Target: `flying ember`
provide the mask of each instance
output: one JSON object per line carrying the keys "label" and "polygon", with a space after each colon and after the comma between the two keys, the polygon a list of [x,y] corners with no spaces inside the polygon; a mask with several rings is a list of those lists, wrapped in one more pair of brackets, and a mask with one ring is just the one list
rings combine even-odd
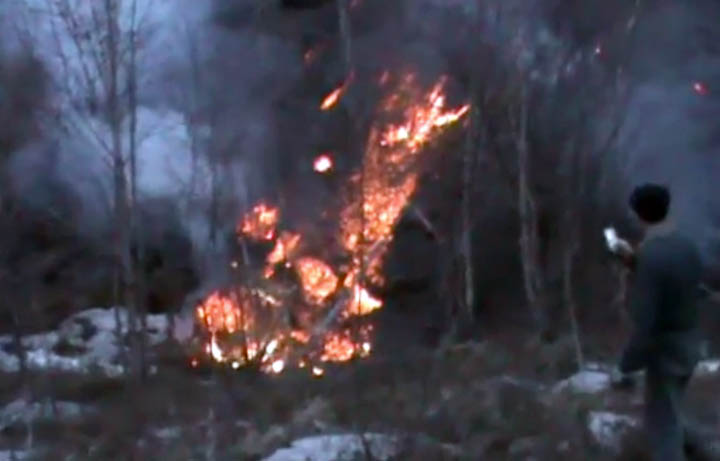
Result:
{"label": "flying ember", "polygon": [[319,173],[325,173],[330,171],[333,167],[333,162],[331,157],[326,154],[318,156],[315,160],[313,164],[315,171]]}
{"label": "flying ember", "polygon": [[[396,119],[394,124],[376,124],[371,127],[361,166],[348,177],[335,233],[337,254],[328,256],[330,249],[313,247],[313,238],[291,230],[282,222],[279,210],[264,203],[257,204],[241,218],[236,229],[238,239],[247,244],[273,242],[260,266],[242,265],[243,276],[241,285],[227,293],[214,292],[196,308],[196,318],[206,337],[205,354],[212,360],[236,368],[253,364],[267,373],[279,373],[290,368],[304,368],[317,378],[325,373],[322,363],[347,361],[371,354],[373,329],[367,316],[383,307],[383,301],[372,293],[384,283],[382,264],[397,224],[417,189],[424,148],[448,126],[460,120],[470,108],[466,105],[448,110],[443,90],[445,81],[441,79],[427,94],[423,94],[413,76],[409,75],[393,83],[396,89],[379,104],[378,119]],[[313,161],[315,171],[323,173],[333,169],[333,159],[324,153]],[[335,104],[348,84],[349,78],[327,107]],[[392,77],[388,74],[383,79],[389,88]]]}
{"label": "flying ember", "polygon": [[708,94],[708,89],[705,83],[697,81],[698,82],[694,82],[693,87],[693,89],[696,93],[700,95],[704,95]]}
{"label": "flying ember", "polygon": [[337,104],[345,93],[352,82],[354,78],[354,74],[351,72],[342,84],[328,94],[323,100],[319,108],[324,111],[330,110],[332,108]]}

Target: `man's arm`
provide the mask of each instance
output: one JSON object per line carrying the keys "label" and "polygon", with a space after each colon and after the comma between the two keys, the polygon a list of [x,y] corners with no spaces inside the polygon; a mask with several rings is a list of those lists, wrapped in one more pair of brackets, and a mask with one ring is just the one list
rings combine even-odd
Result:
{"label": "man's arm", "polygon": [[623,353],[619,367],[621,372],[630,373],[638,371],[646,367],[654,346],[652,337],[656,319],[662,282],[659,276],[659,266],[656,253],[652,248],[645,248],[642,253],[637,259],[634,290],[631,305],[632,316],[634,321],[634,330],[630,340]]}

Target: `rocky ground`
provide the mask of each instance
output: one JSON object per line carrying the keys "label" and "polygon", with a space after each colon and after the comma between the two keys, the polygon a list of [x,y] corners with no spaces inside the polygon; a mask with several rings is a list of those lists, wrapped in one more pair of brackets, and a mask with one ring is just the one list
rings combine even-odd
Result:
{"label": "rocky ground", "polygon": [[[531,344],[513,350],[494,342],[465,344],[437,352],[414,350],[328,369],[322,379],[291,371],[278,376],[265,376],[247,370],[193,369],[184,351],[166,341],[167,321],[162,315],[148,318],[153,366],[148,382],[140,383],[123,378],[115,344],[115,311],[95,308],[68,319],[56,331],[25,338],[29,373],[22,385],[18,380],[18,363],[11,337],[0,337],[0,459],[102,460],[115,459],[312,461],[371,460],[403,460],[552,459],[560,455],[572,459],[645,459],[638,416],[642,403],[642,385],[626,390],[611,389],[607,365],[589,363],[583,371],[563,377],[537,373],[527,362],[546,360],[546,352]],[[720,361],[704,361],[689,391],[689,414],[702,439],[703,459],[720,459]],[[185,339],[189,326],[179,321],[174,335]]]}

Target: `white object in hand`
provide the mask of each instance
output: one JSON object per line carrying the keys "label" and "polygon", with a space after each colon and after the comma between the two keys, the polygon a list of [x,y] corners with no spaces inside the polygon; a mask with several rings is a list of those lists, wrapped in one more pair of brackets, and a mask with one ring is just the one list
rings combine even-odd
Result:
{"label": "white object in hand", "polygon": [[621,239],[619,238],[615,229],[610,227],[604,229],[604,234],[607,246],[610,251],[615,252],[619,251],[620,247],[620,243]]}

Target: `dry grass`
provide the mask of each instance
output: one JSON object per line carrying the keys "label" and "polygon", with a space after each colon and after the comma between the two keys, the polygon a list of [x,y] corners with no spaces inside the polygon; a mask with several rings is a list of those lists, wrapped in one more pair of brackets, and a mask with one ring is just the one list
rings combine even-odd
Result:
{"label": "dry grass", "polygon": [[[312,378],[301,372],[289,372],[279,376],[268,376],[248,371],[194,370],[170,351],[158,352],[159,372],[141,386],[109,378],[60,374],[33,375],[29,385],[36,397],[85,403],[98,409],[96,414],[71,423],[53,422],[37,423],[33,428],[34,445],[53,448],[46,459],[58,459],[58,453],[75,453],[79,459],[204,459],[212,447],[217,459],[253,459],[296,438],[321,432],[348,431],[412,434],[399,460],[479,459],[523,459],[532,453],[537,459],[612,459],[592,446],[585,429],[588,410],[607,408],[608,402],[599,397],[573,397],[544,402],[540,397],[549,395],[533,387],[533,382],[502,379],[503,371],[518,366],[511,351],[495,346],[484,345],[455,349],[439,354],[417,351],[389,359],[372,358],[364,362],[328,368],[323,379]],[[699,380],[691,388],[691,404],[707,403],[719,383]],[[0,434],[1,445],[21,447],[27,439],[27,428],[17,427]],[[626,440],[623,459],[643,459],[643,441],[635,434]],[[0,397],[5,403],[17,397],[17,382],[0,375]],[[178,431],[178,438],[163,438],[157,430]],[[706,418],[717,418],[718,411],[710,411]],[[441,444],[453,445],[454,452]],[[613,405],[623,407],[622,399]]]}

